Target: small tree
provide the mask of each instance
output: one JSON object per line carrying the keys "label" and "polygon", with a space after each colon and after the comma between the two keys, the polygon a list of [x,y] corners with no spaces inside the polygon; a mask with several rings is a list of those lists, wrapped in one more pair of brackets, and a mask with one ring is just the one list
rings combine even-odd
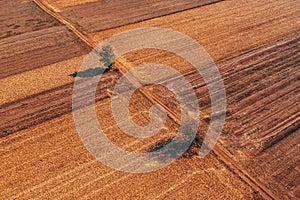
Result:
{"label": "small tree", "polygon": [[109,45],[102,47],[102,51],[100,53],[100,57],[101,57],[100,61],[104,63],[104,66],[106,66],[108,70],[109,71],[114,70],[115,61],[116,57],[113,51],[113,48]]}
{"label": "small tree", "polygon": [[95,68],[91,68],[84,71],[76,72],[69,75],[69,76],[76,77],[83,77],[83,78],[96,76],[104,73],[109,71],[116,70],[116,69],[114,66],[116,57],[113,51],[113,48],[109,45],[102,47],[102,51],[99,54],[101,58],[100,61],[104,63],[104,66],[108,67],[105,70],[99,67]]}

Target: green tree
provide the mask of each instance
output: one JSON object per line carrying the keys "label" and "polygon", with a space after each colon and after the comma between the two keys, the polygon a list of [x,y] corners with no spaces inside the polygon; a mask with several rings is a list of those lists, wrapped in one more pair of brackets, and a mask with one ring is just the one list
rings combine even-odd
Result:
{"label": "green tree", "polygon": [[88,69],[84,71],[77,72],[70,74],[70,76],[75,77],[81,77],[83,78],[92,77],[108,72],[108,71],[117,70],[114,66],[116,57],[113,51],[113,48],[109,45],[102,47],[102,51],[99,54],[101,58],[100,61],[103,62],[105,67],[107,67],[106,69],[100,68],[100,67]]}
{"label": "green tree", "polygon": [[110,71],[114,69],[115,61],[116,57],[113,51],[113,48],[109,45],[105,45],[107,46],[102,47],[102,51],[100,53],[100,57],[101,57],[100,61],[104,63],[104,66],[106,66],[109,72]]}

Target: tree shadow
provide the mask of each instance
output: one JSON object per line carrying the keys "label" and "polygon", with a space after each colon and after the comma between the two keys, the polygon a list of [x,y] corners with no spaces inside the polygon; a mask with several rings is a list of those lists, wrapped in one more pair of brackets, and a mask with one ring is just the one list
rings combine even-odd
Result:
{"label": "tree shadow", "polygon": [[100,68],[91,68],[93,69],[88,69],[84,71],[76,72],[69,75],[69,76],[76,77],[86,78],[90,77],[94,77],[105,73],[109,71],[109,69],[108,68],[104,69]]}
{"label": "tree shadow", "polygon": [[118,71],[118,69],[114,67],[116,57],[114,53],[113,48],[109,45],[102,47],[102,51],[99,54],[100,58],[100,62],[102,62],[106,68],[100,68],[100,67],[88,69],[84,71],[76,72],[73,73],[68,76],[85,78],[91,77],[94,77],[105,73],[111,71]]}
{"label": "tree shadow", "polygon": [[[201,146],[203,143],[203,139],[197,134],[187,150],[181,155],[180,156],[175,153],[177,151],[174,149],[170,149],[164,154],[159,156],[158,159],[159,160],[163,162],[164,162],[171,158],[175,158],[179,156],[179,160],[181,158],[191,158],[199,155]],[[172,142],[173,138],[169,138],[157,142],[155,145],[151,146],[148,150],[148,152],[154,152],[159,150],[163,148],[167,145]],[[181,145],[179,141],[175,146],[178,148],[181,148]]]}

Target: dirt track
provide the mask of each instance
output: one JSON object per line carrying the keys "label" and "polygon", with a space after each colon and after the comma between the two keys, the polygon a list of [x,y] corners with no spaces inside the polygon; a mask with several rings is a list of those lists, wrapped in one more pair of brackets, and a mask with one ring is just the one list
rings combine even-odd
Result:
{"label": "dirt track", "polygon": [[[268,4],[263,3],[257,7],[255,19],[251,8],[258,2],[251,1],[237,5],[231,10],[225,10],[231,2],[223,2],[174,14],[156,19],[98,33],[89,34],[92,40],[63,18],[64,13],[60,14],[46,10],[73,31],[82,40],[91,46],[101,39],[119,31],[143,25],[166,26],[186,33],[189,27],[195,27],[188,34],[200,42],[216,60],[227,58],[218,63],[227,89],[229,106],[226,127],[219,145],[215,147],[213,154],[202,160],[195,158],[179,160],[167,168],[157,172],[140,176],[127,174],[110,169],[95,161],[81,144],[75,130],[70,112],[72,82],[70,78],[58,80],[58,84],[44,91],[42,85],[29,96],[21,96],[11,103],[3,99],[1,107],[1,136],[8,136],[1,139],[1,160],[5,161],[1,166],[1,184],[5,190],[0,193],[6,198],[47,197],[74,198],[80,196],[87,198],[98,197],[116,198],[120,197],[135,198],[168,198],[184,196],[190,198],[240,199],[269,198],[297,198],[299,195],[297,167],[299,163],[298,131],[299,125],[299,92],[297,88],[299,80],[299,34],[294,34],[274,43],[274,40],[299,30],[296,14],[300,9],[291,2],[279,1]],[[109,115],[108,89],[114,84],[109,79],[106,85],[100,86],[97,97],[98,117],[109,131],[111,140],[125,149],[145,151],[158,140],[163,138],[158,137],[151,141],[138,141],[120,134]],[[170,117],[167,126],[165,136],[174,134],[179,115],[176,111],[176,102],[171,104],[170,99],[165,99],[167,91],[151,90],[151,86],[142,90],[136,98],[137,106],[134,118],[141,123],[147,123],[147,105],[158,101],[169,110]],[[125,56],[116,63],[122,73],[138,64],[154,60],[164,62],[179,69],[186,64],[181,60],[167,54],[161,59],[164,52],[152,52],[149,57],[139,56],[139,53]],[[61,61],[59,56],[69,56],[53,49],[58,57],[51,57],[52,61],[38,64],[15,72],[2,70],[3,80],[17,80],[25,71],[40,67],[41,71],[47,72],[46,65]],[[198,93],[204,113],[209,114],[209,99],[201,94],[207,94],[200,78],[186,70],[188,79],[192,81]],[[73,48],[75,36],[68,32],[72,39],[66,49],[74,48],[74,52],[70,52],[70,58],[86,53],[88,49],[78,41]],[[224,11],[214,19],[206,21],[204,16],[220,10]],[[278,15],[267,14],[263,9],[272,7],[271,11]],[[263,47],[239,54],[243,51],[262,45]],[[34,58],[30,58],[24,65],[29,67]],[[138,104],[145,96],[152,101],[144,100],[145,104]],[[14,37],[3,40],[11,45]],[[221,31],[222,27],[235,27],[231,30]],[[235,9],[241,11],[245,16],[235,13]],[[26,38],[26,33],[15,37]],[[62,37],[61,44],[69,40]],[[189,22],[184,22],[187,18],[194,19]],[[14,59],[6,63],[21,61]],[[71,71],[65,70],[65,77]],[[79,10],[89,6],[84,4]],[[177,23],[169,20],[177,18]],[[9,47],[1,49],[9,52]],[[66,27],[59,28],[66,32]],[[212,32],[221,33],[215,36]],[[204,30],[201,26],[210,28]]]}

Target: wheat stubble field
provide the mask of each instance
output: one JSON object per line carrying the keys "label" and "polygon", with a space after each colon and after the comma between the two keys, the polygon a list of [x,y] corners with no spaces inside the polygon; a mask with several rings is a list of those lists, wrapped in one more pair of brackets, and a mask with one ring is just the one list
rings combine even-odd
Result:
{"label": "wheat stubble field", "polygon": [[[0,172],[0,199],[268,199],[300,199],[300,139],[299,135],[300,117],[300,3],[296,0],[260,1],[172,0],[139,1],[135,0],[124,1],[84,0],[65,1],[58,0],[1,0],[0,17]],[[220,138],[211,153],[204,158],[198,158],[199,144],[197,139],[186,154],[170,165],[155,172],[140,174],[132,174],[110,168],[95,159],[82,144],[75,127],[72,112],[72,94],[74,79],[73,75],[79,68],[87,54],[100,42],[116,33],[141,27],[156,27],[172,29],[186,34],[201,44],[210,55],[218,67],[224,82],[227,98],[226,121]],[[135,92],[130,101],[130,110],[133,121],[141,126],[149,124],[149,108],[154,104],[159,103],[168,113],[164,128],[154,137],[143,139],[134,138],[122,132],[114,120],[110,104],[111,100],[111,92],[116,82],[124,73],[138,65],[148,63],[161,63],[172,67],[184,75],[193,87],[198,99],[201,112],[200,128],[197,134],[201,140],[210,121],[210,98],[204,82],[187,61],[169,52],[153,49],[145,49],[128,53],[117,59],[115,65],[117,69],[104,74],[96,89],[95,102],[96,115],[109,140],[126,151],[147,152],[162,146],[175,135],[180,123],[180,108],[174,94],[159,85],[147,85]],[[84,77],[81,82],[83,91],[86,86]],[[84,119],[82,123],[87,123],[90,119]]]}

